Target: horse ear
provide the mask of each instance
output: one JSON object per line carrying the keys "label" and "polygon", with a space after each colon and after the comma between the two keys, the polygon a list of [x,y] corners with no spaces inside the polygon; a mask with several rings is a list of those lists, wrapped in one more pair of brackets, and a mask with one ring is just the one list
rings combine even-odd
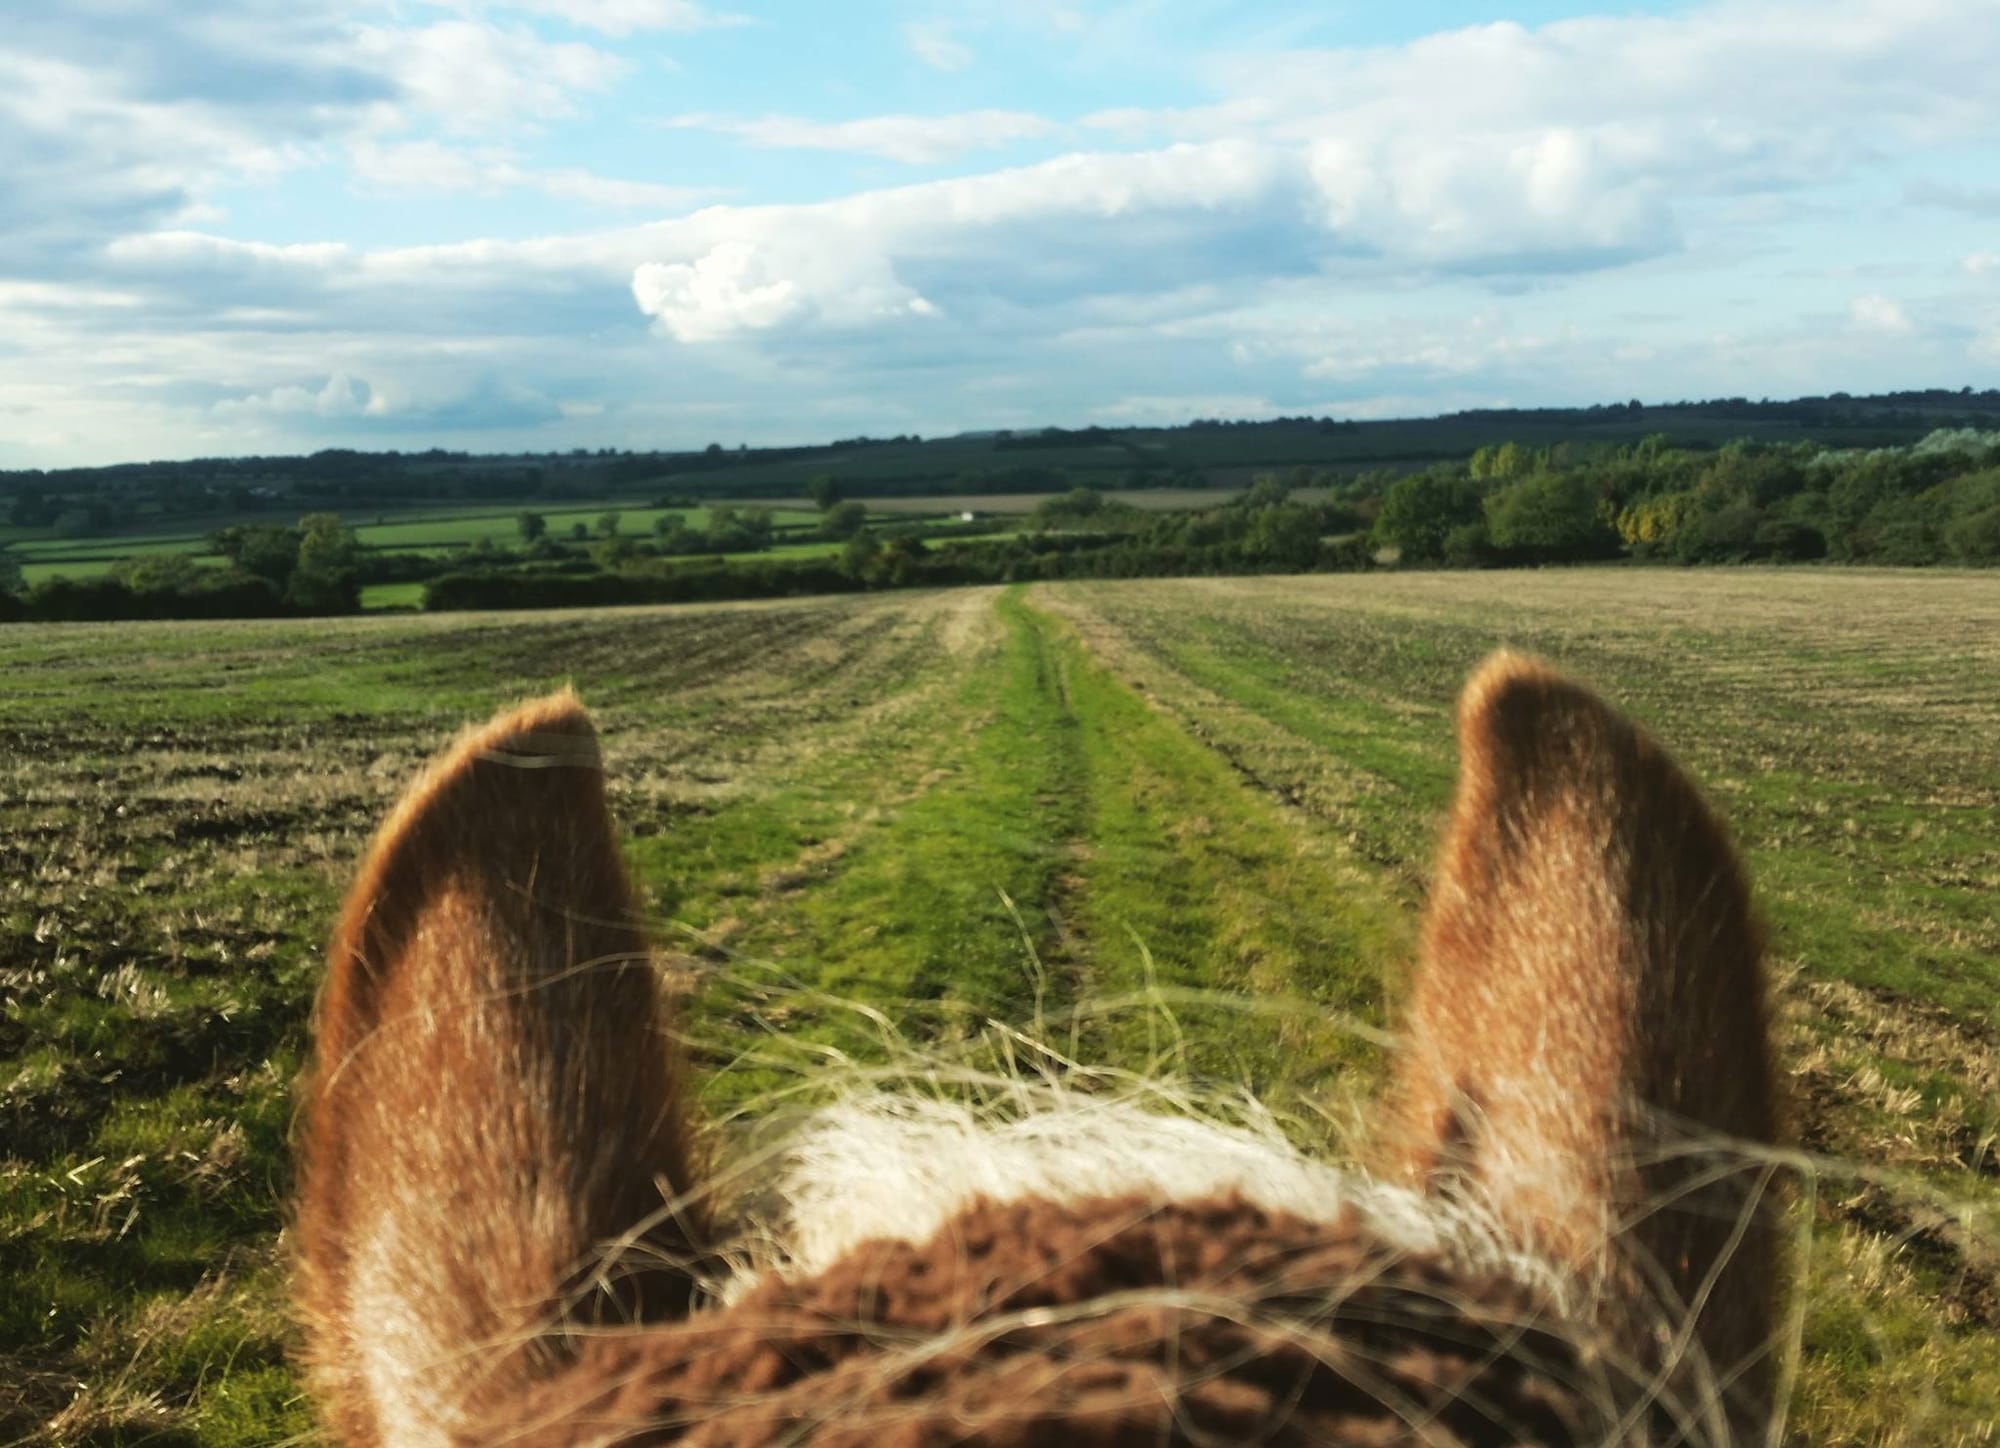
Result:
{"label": "horse ear", "polygon": [[[670,1317],[686,1311],[703,1223],[686,1199],[696,1175],[671,1024],[608,816],[595,731],[577,699],[566,692],[526,705],[463,737],[401,800],[375,839],[336,927],[317,1022],[317,1058],[304,1105],[305,1147],[296,1234],[310,1354],[322,1401],[348,1442],[450,1433],[471,1410],[557,1366],[567,1354],[565,1326],[580,1319]],[[627,1246],[615,1280],[586,1276],[609,1241]]]}
{"label": "horse ear", "polygon": [[1531,661],[1503,653],[1484,664],[1465,689],[1459,709],[1460,781],[1434,880],[1391,1113],[1390,1170],[1423,1189],[1477,1199],[1520,1244],[1608,1287],[1604,1300],[1648,1299],[1654,1322],[1694,1328],[1716,1374],[1735,1381],[1733,1404],[1747,1422],[1764,1411],[1776,1280],[1768,1159],[1753,1150],[1777,1135],[1760,943],[1743,873],[1725,833],[1686,776],[1648,736],[1583,688]]}

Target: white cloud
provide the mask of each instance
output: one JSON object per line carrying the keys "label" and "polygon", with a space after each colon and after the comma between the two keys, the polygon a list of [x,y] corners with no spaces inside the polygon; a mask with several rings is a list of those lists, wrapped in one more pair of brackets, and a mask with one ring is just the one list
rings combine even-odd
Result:
{"label": "white cloud", "polygon": [[712,10],[691,0],[490,0],[485,9],[542,14],[618,37],[644,31],[695,31],[750,23],[746,17]]}
{"label": "white cloud", "polygon": [[[1987,0],[1714,0],[1670,14],[1472,28],[1378,49],[1222,57],[1207,63],[1209,101],[1172,110],[1113,108],[1061,123],[1016,110],[804,119],[760,111],[809,103],[747,75],[737,116],[683,118],[755,145],[844,151],[933,166],[1002,146],[1093,148],[921,184],[838,195],[839,167],[788,167],[824,201],[684,211],[695,194],[655,180],[603,176],[565,145],[604,98],[662,73],[604,35],[685,30],[732,17],[671,0],[216,1],[124,9],[118,45],[106,45],[102,5],[17,7],[0,42],[0,304],[12,349],[0,349],[0,406],[73,449],[208,450],[360,428],[421,447],[426,428],[495,427],[517,441],[578,418],[573,442],[677,441],[690,416],[737,437],[916,426],[1090,416],[1090,409],[1294,412],[1637,392],[1645,396],[1821,390],[2000,356],[1986,285],[2000,264],[1951,227],[1881,243],[1886,272],[1852,271],[1850,315],[1826,319],[1823,219],[1850,214],[1856,189],[1898,185],[1915,158],[1948,169],[2000,136],[2000,35]],[[549,234],[505,241],[443,230],[434,246],[274,245],[233,237],[229,210],[297,236],[246,188],[307,167],[341,167],[367,206],[371,192],[513,195],[509,226],[544,224]],[[900,33],[925,63],[963,70],[991,35],[1058,45],[1059,5],[982,0]],[[1991,200],[1981,184],[1909,189],[1908,200],[1975,213]],[[648,208],[666,220],[577,232],[597,206]],[[1902,290],[1951,268],[1958,296]],[[1088,17],[1094,64],[1112,14]],[[1751,276],[1743,257],[1800,255]],[[747,182],[776,165],[733,156]]]}
{"label": "white cloud", "polygon": [[1911,335],[1917,330],[1902,304],[1882,294],[1868,294],[1856,297],[1850,303],[1850,315],[1855,325],[1865,330],[1892,335]]}
{"label": "white cloud", "polygon": [[805,321],[834,326],[863,326],[898,318],[936,316],[936,307],[896,279],[884,259],[861,250],[810,244],[735,239],[721,242],[689,263],[647,263],[635,269],[631,289],[640,309],[681,342],[713,341]]}
{"label": "white cloud", "polygon": [[241,241],[189,231],[173,231],[132,235],[112,241],[103,252],[116,271],[184,277],[205,273],[219,273],[234,277],[281,272],[296,276],[322,275],[357,256],[353,249],[342,243],[277,244]]}
{"label": "white cloud", "polygon": [[683,209],[713,194],[705,189],[610,177],[575,168],[539,169],[521,165],[510,151],[493,148],[469,150],[429,140],[386,144],[364,139],[351,150],[352,175],[365,185],[389,191],[449,191],[493,195],[514,189],[530,189],[599,206],[623,208]]}
{"label": "white cloud", "polygon": [[904,39],[911,52],[926,65],[943,72],[955,72],[968,68],[975,58],[971,49],[957,37],[949,22],[938,20],[910,22],[903,28]]}
{"label": "white cloud", "polygon": [[1092,409],[1090,415],[1094,418],[1117,424],[1171,426],[1205,418],[1247,419],[1276,417],[1286,412],[1262,396],[1223,393],[1183,395],[1128,395]]}
{"label": "white cloud", "polygon": [[606,90],[628,71],[627,63],[611,53],[581,42],[549,42],[524,26],[503,26],[469,20],[449,20],[415,28],[362,27],[356,34],[356,50],[365,62],[394,78],[411,101],[452,131],[479,135],[575,114],[580,95]]}
{"label": "white cloud", "polygon": [[[120,9],[117,44],[106,44],[106,18],[87,7],[46,6],[11,15],[0,48],[0,146],[8,184],[0,190],[0,264],[61,273],[106,239],[163,226],[216,225],[228,217],[214,199],[223,188],[253,186],[326,159],[333,146],[418,140],[433,125],[489,137],[560,119],[628,73],[626,61],[586,44],[548,42],[526,27],[458,18],[416,27],[354,23],[348,8],[310,0],[279,8],[256,0],[220,0],[212,6]],[[598,185],[586,172],[571,169],[543,188],[559,194],[621,204],[664,204],[668,198]]]}
{"label": "white cloud", "polygon": [[281,386],[245,397],[218,401],[212,409],[218,417],[309,416],[323,419],[348,418],[387,413],[387,401],[364,380],[334,372],[318,389],[295,385]]}
{"label": "white cloud", "polygon": [[1032,113],[992,109],[935,116],[891,114],[838,122],[821,122],[779,114],[747,119],[694,113],[673,118],[668,124],[678,128],[703,130],[732,135],[761,148],[813,149],[874,155],[911,164],[930,164],[950,160],[967,152],[996,148],[1049,135],[1057,129],[1053,123]]}

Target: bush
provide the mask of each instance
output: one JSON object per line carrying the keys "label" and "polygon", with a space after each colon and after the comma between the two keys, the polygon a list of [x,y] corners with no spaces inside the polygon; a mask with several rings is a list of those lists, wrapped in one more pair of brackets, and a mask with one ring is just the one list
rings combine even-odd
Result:
{"label": "bush", "polygon": [[1961,517],[1953,521],[1945,530],[1945,542],[1955,560],[1971,563],[1987,563],[2000,562],[2000,504]]}
{"label": "bush", "polygon": [[21,618],[38,621],[103,621],[161,619],[208,619],[281,616],[293,611],[268,580],[234,571],[216,572],[208,579],[185,589],[137,592],[120,580],[108,577],[83,581],[58,577],[35,584],[22,601]]}
{"label": "bush", "polygon": [[1493,547],[1525,561],[1567,561],[1606,556],[1616,549],[1616,537],[1599,515],[1598,494],[1581,473],[1531,475],[1484,498],[1484,512]]}
{"label": "bush", "polygon": [[1806,524],[1787,520],[1768,520],[1757,528],[1754,540],[1758,556],[1785,561],[1807,561],[1823,558],[1827,551],[1827,540],[1820,530]]}
{"label": "bush", "polygon": [[1458,525],[1445,535],[1442,548],[1443,562],[1452,567],[1481,567],[1491,562],[1494,556],[1486,524],[1476,522]]}

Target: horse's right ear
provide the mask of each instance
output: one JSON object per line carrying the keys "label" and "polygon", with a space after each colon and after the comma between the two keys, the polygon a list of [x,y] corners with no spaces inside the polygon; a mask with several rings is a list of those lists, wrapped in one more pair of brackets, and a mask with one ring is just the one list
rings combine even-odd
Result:
{"label": "horse's right ear", "polygon": [[1775,1312],[1775,1232],[1767,1163],[1741,1146],[1772,1143],[1776,1130],[1760,939],[1736,852],[1694,786],[1650,737],[1583,688],[1529,660],[1503,654],[1488,661],[1463,691],[1459,717],[1461,779],[1435,876],[1409,1012],[1389,1149],[1391,1171],[1423,1189],[1475,1198],[1522,1244],[1625,1297],[1649,1300],[1658,1320],[1694,1329],[1741,1422],[1767,1422],[1769,1336]]}
{"label": "horse's right ear", "polygon": [[[297,1227],[302,1297],[318,1396],[347,1442],[445,1436],[567,1359],[570,1324],[589,1319],[671,1317],[687,1309],[703,1224],[686,1198],[695,1181],[676,1044],[607,811],[595,732],[577,699],[566,693],[528,704],[463,737],[402,799],[372,844],[335,932],[317,1024],[317,1059],[304,1106],[305,1149]],[[614,1278],[589,1276],[603,1245],[618,1238],[628,1245]]]}

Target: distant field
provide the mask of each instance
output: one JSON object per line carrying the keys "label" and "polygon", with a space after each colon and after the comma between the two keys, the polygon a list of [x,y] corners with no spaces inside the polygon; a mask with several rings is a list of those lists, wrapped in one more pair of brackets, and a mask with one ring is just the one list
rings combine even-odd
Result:
{"label": "distant field", "polygon": [[360,604],[364,612],[390,609],[411,609],[421,607],[425,585],[421,581],[366,585],[361,590]]}
{"label": "distant field", "polygon": [[[522,511],[538,512],[545,520],[552,537],[567,541],[579,523],[594,540],[599,519],[607,512],[617,512],[622,536],[651,538],[656,520],[669,514],[683,518],[691,529],[706,527],[709,508],[660,509],[599,502],[550,508],[529,507],[497,511],[489,504],[463,510],[425,511],[422,515],[380,522],[367,521],[382,514],[343,514],[359,541],[370,547],[399,552],[443,555],[487,541],[509,547],[521,543],[518,520]],[[85,539],[61,539],[16,531],[17,539],[8,545],[22,565],[24,579],[29,585],[57,575],[82,580],[103,576],[126,558],[185,552],[203,562],[220,562],[220,556],[208,551],[206,532],[119,533]],[[819,515],[810,505],[774,509],[776,524],[781,528],[816,525]],[[799,544],[781,544],[771,551],[805,556],[839,549],[816,540]],[[292,515],[266,517],[250,514],[234,520],[250,525],[291,521]],[[364,608],[384,607],[371,599],[406,596],[372,589],[364,590]]]}
{"label": "distant field", "polygon": [[1783,1050],[1799,1135],[1825,1165],[1792,1214],[1808,1248],[1797,1285],[1805,1322],[1794,1440],[1805,1444],[1979,1443],[2000,1419],[2000,920],[2000,767],[2000,577],[1929,572],[1550,570],[1522,573],[1195,580],[877,595],[764,605],[201,625],[15,625],[0,633],[0,1440],[262,1444],[311,1431],[287,1353],[280,1249],[292,1091],[329,916],[367,834],[407,777],[462,721],[572,679],[600,718],[628,853],[663,942],[698,978],[707,1108],[745,1111],[824,1078],[823,1047],[879,1062],[891,1048],[858,1005],[882,1012],[932,1052],[989,1051],[988,1019],[1060,1037],[1082,1059],[1130,1069],[1171,1067],[1260,1091],[1301,1140],[1338,1152],[1341,1122],[1379,1077],[1380,1057],[1347,1023],[1381,1024],[1409,947],[1452,774],[1451,701],[1468,667],[1498,643],[1533,648],[1597,683],[1653,727],[1702,779],[1746,846],[1772,927]]}
{"label": "distant field", "polygon": [[[362,543],[375,547],[446,551],[488,539],[498,544],[519,542],[518,519],[520,511],[536,512],[546,519],[551,535],[563,539],[579,522],[595,537],[598,518],[609,511],[618,513],[621,534],[638,537],[650,536],[658,519],[669,514],[681,517],[689,527],[698,530],[706,526],[710,510],[706,507],[670,510],[602,503],[550,509],[529,506],[506,512],[369,524],[358,517],[348,519]],[[780,526],[816,524],[818,511],[807,508],[777,510],[773,521]]]}
{"label": "distant field", "polygon": [[[955,513],[972,510],[981,514],[1025,515],[1033,512],[1042,502],[1061,494],[1045,493],[958,494],[938,497],[860,497],[872,513]],[[1218,506],[1241,494],[1242,489],[1234,486],[1211,489],[1122,489],[1106,494],[1108,500],[1147,510],[1162,511],[1198,509]],[[1317,499],[1324,495],[1318,490],[1304,489],[1297,494],[1302,499]]]}

